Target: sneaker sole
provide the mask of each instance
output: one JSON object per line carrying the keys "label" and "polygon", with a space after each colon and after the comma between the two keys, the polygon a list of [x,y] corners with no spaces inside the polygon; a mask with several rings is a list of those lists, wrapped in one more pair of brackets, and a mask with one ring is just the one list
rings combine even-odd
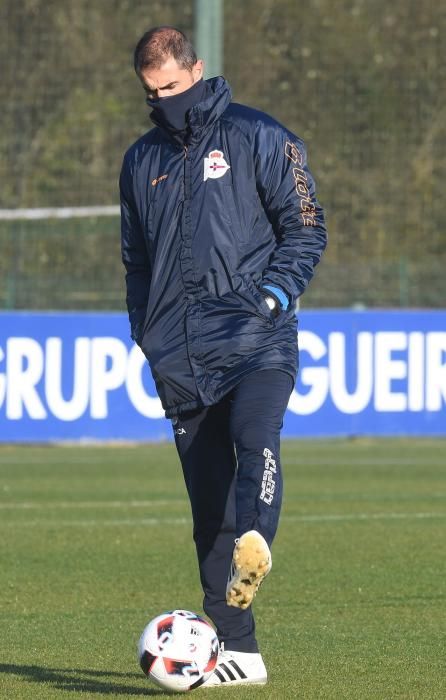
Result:
{"label": "sneaker sole", "polygon": [[267,685],[267,678],[263,678],[258,680],[252,680],[248,679],[238,680],[233,681],[233,680],[225,681],[217,683],[208,683],[206,682],[198,687],[201,689],[213,688],[234,686],[247,685]]}
{"label": "sneaker sole", "polygon": [[261,535],[255,531],[250,531],[241,536],[234,549],[233,560],[235,572],[227,584],[226,597],[227,605],[244,609],[250,606],[260,585],[271,569],[271,555],[267,544]]}

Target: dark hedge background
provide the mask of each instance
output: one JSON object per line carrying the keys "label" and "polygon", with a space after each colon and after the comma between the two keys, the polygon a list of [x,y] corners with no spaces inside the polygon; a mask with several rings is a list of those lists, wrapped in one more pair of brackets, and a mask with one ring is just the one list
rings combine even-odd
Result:
{"label": "dark hedge background", "polygon": [[[307,306],[446,306],[446,196],[446,104],[445,65],[446,3],[430,0],[339,0],[226,0],[224,4],[224,74],[233,87],[234,99],[268,111],[306,140],[320,199],[326,210],[330,239],[326,257],[302,303]],[[109,0],[2,0],[0,7],[0,122],[0,208],[117,204],[117,179],[124,150],[150,126],[142,92],[132,70],[132,50],[139,36],[152,24],[176,24],[193,38],[193,2],[178,1]],[[0,305],[9,308],[123,308],[123,280],[119,254],[119,221],[114,218],[39,222],[0,222]]]}

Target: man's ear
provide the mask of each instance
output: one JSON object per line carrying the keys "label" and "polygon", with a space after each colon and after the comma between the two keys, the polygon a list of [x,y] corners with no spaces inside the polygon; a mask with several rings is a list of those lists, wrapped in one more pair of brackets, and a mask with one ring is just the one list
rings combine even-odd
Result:
{"label": "man's ear", "polygon": [[204,62],[202,59],[198,59],[194,66],[193,65],[192,71],[194,82],[194,83],[201,79],[203,77],[204,73]]}

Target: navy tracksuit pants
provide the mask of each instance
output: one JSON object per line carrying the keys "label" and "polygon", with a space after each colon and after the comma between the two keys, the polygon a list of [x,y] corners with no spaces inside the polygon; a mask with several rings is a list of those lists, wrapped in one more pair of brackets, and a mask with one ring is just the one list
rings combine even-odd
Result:
{"label": "navy tracksuit pants", "polygon": [[183,414],[173,421],[176,444],[192,509],[194,535],[204,596],[204,611],[215,624],[220,642],[224,642],[226,649],[248,652],[258,652],[252,609],[242,610],[226,605],[226,585],[231,562],[235,539],[245,532],[254,529],[260,532],[270,546],[277,530],[282,498],[282,479],[279,455],[281,426],[293,384],[291,376],[280,370],[263,370],[249,374],[226,396],[217,404]]}

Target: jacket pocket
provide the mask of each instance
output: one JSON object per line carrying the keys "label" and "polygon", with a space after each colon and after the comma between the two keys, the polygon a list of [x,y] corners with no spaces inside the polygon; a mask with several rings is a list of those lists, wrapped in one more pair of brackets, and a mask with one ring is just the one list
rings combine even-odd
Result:
{"label": "jacket pocket", "polygon": [[[248,301],[248,307],[250,311],[261,318],[269,326],[274,326],[274,320],[270,310],[262,294],[254,281],[253,277],[248,273],[243,273],[234,276],[235,290],[237,292],[238,296],[242,298],[244,302]],[[246,303],[243,304],[246,308]]]}
{"label": "jacket pocket", "polygon": [[[294,311],[281,310],[278,315],[273,316],[271,310],[266,302],[265,298],[255,280],[254,276],[249,273],[243,273],[235,276],[240,278],[242,282],[242,288],[245,288],[256,308],[256,314],[267,323],[268,327],[277,328],[281,327],[286,321],[294,317]],[[239,295],[243,296],[242,292],[238,291]]]}

